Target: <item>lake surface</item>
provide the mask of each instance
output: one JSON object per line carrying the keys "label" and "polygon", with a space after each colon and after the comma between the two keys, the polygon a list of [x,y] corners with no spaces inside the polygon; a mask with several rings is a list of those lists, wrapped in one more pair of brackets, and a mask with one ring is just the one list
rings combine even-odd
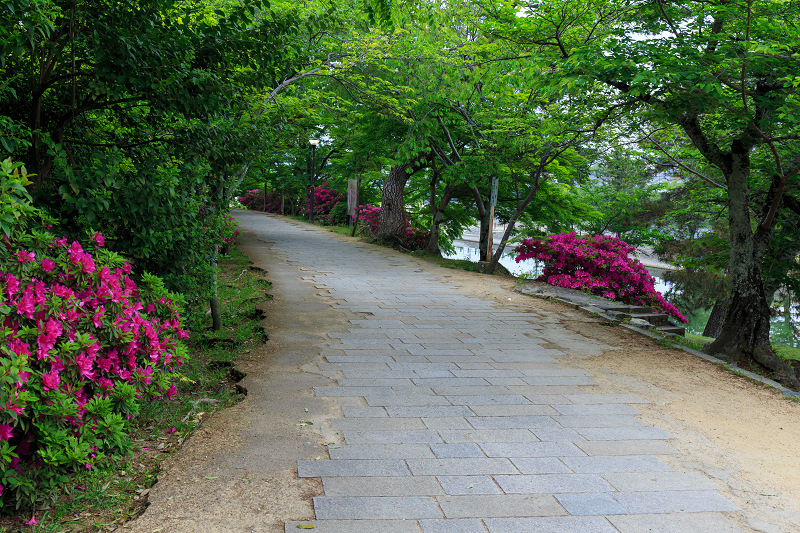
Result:
{"label": "lake surface", "polygon": [[[800,347],[800,340],[794,335],[791,322],[787,322],[784,316],[772,318],[771,323],[770,339],[775,343],[795,347]],[[542,265],[535,260],[527,260],[516,263],[510,251],[501,258],[500,263],[516,276],[525,275],[535,278],[541,273]],[[696,334],[702,334],[710,314],[710,309],[697,310],[692,313],[684,313],[690,321],[686,326],[687,331]],[[465,259],[475,262],[479,261],[480,253],[478,248],[474,247],[463,241],[456,241],[454,245],[455,253],[444,257],[455,259]],[[664,294],[671,285],[663,280],[663,270],[658,268],[648,268],[650,274],[654,277],[656,282],[654,286],[657,291]],[[795,313],[793,317],[794,325],[800,324],[800,315]]]}

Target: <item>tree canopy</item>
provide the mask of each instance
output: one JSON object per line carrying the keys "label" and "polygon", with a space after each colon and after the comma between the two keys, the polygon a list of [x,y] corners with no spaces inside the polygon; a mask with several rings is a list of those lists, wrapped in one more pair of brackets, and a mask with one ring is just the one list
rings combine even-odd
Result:
{"label": "tree canopy", "polygon": [[[794,388],[800,385],[792,370],[776,358],[769,344],[769,302],[776,287],[797,288],[800,167],[800,34],[797,2],[778,0],[660,2],[655,0],[408,2],[352,2],[345,0],[304,4],[250,0],[210,4],[164,0],[78,4],[62,0],[10,0],[3,13],[0,41],[0,145],[34,174],[29,190],[38,205],[48,208],[68,231],[101,227],[118,247],[136,260],[139,268],[166,275],[171,287],[199,294],[213,286],[214,240],[226,217],[230,198],[243,189],[275,189],[293,214],[305,210],[314,176],[343,191],[348,178],[362,178],[362,203],[381,203],[376,236],[396,242],[410,222],[430,231],[426,249],[435,254],[470,224],[480,225],[482,258],[487,258],[491,217],[509,223],[498,252],[519,235],[537,235],[572,229],[617,235],[635,244],[654,244],[692,268],[702,268],[723,279],[717,299],[728,304],[724,328],[710,350],[727,359],[760,367]],[[312,161],[308,138],[322,139]],[[496,183],[497,205],[490,205]]]}

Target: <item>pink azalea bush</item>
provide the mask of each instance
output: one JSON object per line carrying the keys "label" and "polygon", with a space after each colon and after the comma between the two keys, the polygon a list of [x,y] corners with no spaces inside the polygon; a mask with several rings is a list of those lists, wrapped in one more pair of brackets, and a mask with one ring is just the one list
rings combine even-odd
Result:
{"label": "pink azalea bush", "polygon": [[380,207],[369,205],[360,205],[358,213],[359,217],[359,223],[370,230],[372,233],[376,233],[380,211]]}
{"label": "pink azalea bush", "polygon": [[[334,210],[340,202],[346,203],[346,195],[330,187],[328,182],[324,182],[314,189],[314,220],[322,224],[329,225],[337,222]],[[304,210],[304,215],[308,216],[310,211],[310,203],[308,201]]]}
{"label": "pink azalea bush", "polygon": [[[429,231],[411,226],[406,217],[406,224],[405,237],[402,246],[410,250],[423,249],[429,237]],[[359,205],[359,223],[365,227],[374,234],[377,229],[378,221],[380,214],[380,207],[368,205]]]}
{"label": "pink azalea bush", "polygon": [[649,307],[672,316],[684,323],[689,322],[673,304],[666,301],[663,296],[654,289],[654,279],[638,260],[632,258],[628,255],[636,249],[617,238],[602,235],[579,237],[573,232],[548,236],[542,239],[526,239],[515,249],[517,262],[528,259],[535,259],[545,263],[544,271],[537,279],[552,285],[579,290],[632,305]]}
{"label": "pink azalea bush", "polygon": [[264,190],[254,189],[246,191],[245,195],[239,197],[239,201],[248,209],[252,210],[278,213],[281,209],[281,196],[279,192],[275,190],[267,191],[266,202],[265,204]]}
{"label": "pink azalea bush", "polygon": [[158,277],[145,275],[139,286],[130,278],[131,264],[119,255],[104,249],[104,236],[95,233],[87,245],[39,232],[24,232],[0,238],[0,430],[0,495],[4,507],[29,506],[66,479],[68,472],[89,468],[105,455],[125,452],[131,445],[128,437],[129,421],[139,410],[139,400],[146,397],[171,397],[177,392],[173,381],[187,351],[180,340],[188,338],[172,297]]}

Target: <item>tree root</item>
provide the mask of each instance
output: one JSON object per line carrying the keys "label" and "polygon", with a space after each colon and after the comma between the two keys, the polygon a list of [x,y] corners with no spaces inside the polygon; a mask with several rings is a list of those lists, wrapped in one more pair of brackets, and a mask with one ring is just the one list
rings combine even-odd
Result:
{"label": "tree root", "polygon": [[757,348],[752,355],[752,359],[770,371],[770,377],[782,385],[795,391],[800,391],[800,378],[794,368],[790,365],[776,356],[772,351],[768,351]]}
{"label": "tree root", "polygon": [[750,353],[746,352],[740,353],[740,357],[736,358],[728,354],[735,350],[726,350],[724,346],[720,348],[712,343],[705,348],[707,353],[728,362],[738,364],[741,368],[749,369],[754,365],[758,367],[758,372],[788,388],[794,391],[800,391],[800,374],[789,364],[777,357],[772,350],[758,347]]}

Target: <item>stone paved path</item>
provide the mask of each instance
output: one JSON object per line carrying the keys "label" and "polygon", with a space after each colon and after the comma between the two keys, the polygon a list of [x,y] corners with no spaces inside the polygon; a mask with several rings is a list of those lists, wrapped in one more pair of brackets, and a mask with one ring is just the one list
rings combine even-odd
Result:
{"label": "stone paved path", "polygon": [[315,394],[340,403],[343,417],[329,422],[341,438],[341,445],[329,445],[330,459],[298,461],[298,476],[323,479],[324,495],[313,499],[316,521],[286,522],[284,531],[297,531],[297,525],[308,524],[321,533],[344,532],[542,532],[587,533],[664,531],[710,533],[740,531],[724,514],[738,509],[700,472],[676,472],[659,457],[675,453],[669,433],[639,421],[636,406],[648,400],[634,394],[594,394],[591,374],[558,365],[560,353],[539,336],[548,320],[526,308],[501,304],[454,286],[446,277],[421,271],[412,261],[365,246],[355,246],[331,237],[329,233],[265,216],[257,225],[267,227],[274,250],[306,273],[304,279],[352,317],[343,329],[327,332],[317,370],[336,381],[334,386],[315,387]]}

